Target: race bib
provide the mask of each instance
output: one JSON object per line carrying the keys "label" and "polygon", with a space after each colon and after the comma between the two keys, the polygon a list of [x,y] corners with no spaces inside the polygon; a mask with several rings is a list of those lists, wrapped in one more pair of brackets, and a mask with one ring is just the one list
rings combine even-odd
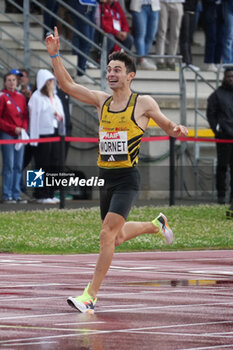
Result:
{"label": "race bib", "polygon": [[123,161],[128,159],[128,148],[127,131],[120,131],[118,132],[100,132],[99,148],[100,152],[101,160],[104,161],[108,161],[112,162],[117,161]]}

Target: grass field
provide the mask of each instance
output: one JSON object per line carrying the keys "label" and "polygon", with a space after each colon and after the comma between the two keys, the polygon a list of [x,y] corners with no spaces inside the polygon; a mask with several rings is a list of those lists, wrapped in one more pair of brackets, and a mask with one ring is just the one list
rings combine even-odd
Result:
{"label": "grass field", "polygon": [[[93,208],[91,209],[59,210],[30,211],[4,212],[0,212],[0,252],[55,254],[94,253],[99,252],[99,233],[101,225],[100,221],[99,208]],[[171,226],[175,234],[175,241],[169,246],[165,244],[163,239],[156,235],[143,235],[125,243],[116,249],[116,251],[177,250],[206,249],[233,249],[233,220],[227,220],[225,214],[227,206],[211,205],[200,205],[198,206],[149,207],[133,208],[128,219],[135,221],[150,221],[162,211],[168,218]]]}

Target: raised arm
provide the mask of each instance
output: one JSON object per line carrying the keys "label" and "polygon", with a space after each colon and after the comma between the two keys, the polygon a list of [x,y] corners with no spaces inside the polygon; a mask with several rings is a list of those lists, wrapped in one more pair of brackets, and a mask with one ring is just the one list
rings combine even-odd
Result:
{"label": "raised arm", "polygon": [[51,58],[55,76],[57,78],[61,88],[68,94],[73,97],[82,102],[93,105],[100,109],[102,101],[106,94],[103,92],[90,90],[83,86],[75,83],[65,68],[62,62],[59,52],[60,45],[57,27],[54,27],[54,35],[49,35],[46,39],[46,44],[48,53]]}
{"label": "raised arm", "polygon": [[176,137],[186,137],[188,134],[188,130],[185,126],[181,125],[178,125],[172,121],[167,118],[161,111],[156,101],[150,96],[142,96],[141,105],[144,109],[144,114],[148,119],[152,118],[160,128],[164,130],[169,136]]}

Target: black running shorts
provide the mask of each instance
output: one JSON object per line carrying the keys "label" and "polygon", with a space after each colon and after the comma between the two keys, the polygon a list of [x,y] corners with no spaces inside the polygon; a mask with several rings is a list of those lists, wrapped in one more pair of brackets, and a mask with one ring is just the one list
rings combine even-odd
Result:
{"label": "black running shorts", "polygon": [[108,212],[116,213],[120,215],[126,219],[132,206],[134,205],[138,196],[140,188],[140,175],[138,169],[135,167],[131,168],[109,169],[99,168],[99,178],[104,179],[105,183],[103,187],[100,187],[100,201],[101,219],[103,220]]}

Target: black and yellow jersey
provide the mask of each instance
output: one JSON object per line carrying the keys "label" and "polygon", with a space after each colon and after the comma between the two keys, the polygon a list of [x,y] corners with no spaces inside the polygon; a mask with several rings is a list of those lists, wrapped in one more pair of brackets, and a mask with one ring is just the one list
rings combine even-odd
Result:
{"label": "black and yellow jersey", "polygon": [[102,109],[101,119],[99,127],[99,154],[97,163],[99,167],[111,169],[118,168],[126,168],[133,167],[138,161],[138,155],[141,141],[144,131],[135,123],[134,112],[138,95],[136,93],[132,93],[125,109],[118,112],[112,111],[109,109],[113,96],[109,97],[105,102]]}

